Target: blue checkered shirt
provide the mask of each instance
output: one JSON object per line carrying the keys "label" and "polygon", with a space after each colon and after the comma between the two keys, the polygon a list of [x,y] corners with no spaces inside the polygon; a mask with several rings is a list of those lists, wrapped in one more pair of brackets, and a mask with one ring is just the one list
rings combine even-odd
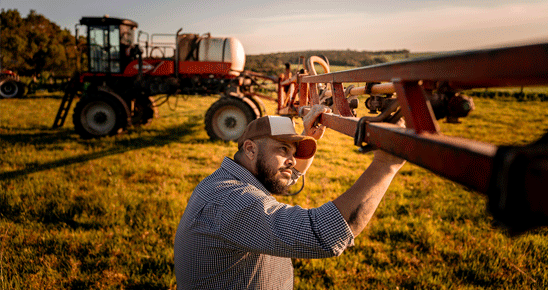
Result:
{"label": "blue checkered shirt", "polygon": [[317,208],[307,209],[278,202],[252,174],[229,158],[224,158],[220,168],[201,182],[194,190],[179,224],[175,239],[174,255],[176,276],[178,289],[293,289],[293,269],[291,258],[322,258],[338,256],[349,246],[353,245],[354,238],[349,227],[333,203],[329,202]]}

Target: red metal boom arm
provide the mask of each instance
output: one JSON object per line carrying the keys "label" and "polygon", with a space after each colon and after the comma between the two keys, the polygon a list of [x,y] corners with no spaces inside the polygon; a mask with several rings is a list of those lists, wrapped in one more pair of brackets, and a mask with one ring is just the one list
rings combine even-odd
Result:
{"label": "red metal boom arm", "polygon": [[[299,76],[300,87],[318,83],[331,83],[333,88],[332,96],[336,114],[322,114],[319,122],[330,128],[354,138],[356,145],[368,144],[398,156],[440,175],[487,195],[489,199],[489,208],[494,217],[505,225],[513,232],[521,232],[535,227],[548,225],[548,188],[543,184],[548,178],[548,134],[536,143],[520,147],[500,147],[470,140],[442,135],[424,89],[425,85],[443,82],[453,89],[466,89],[480,87],[497,87],[539,85],[548,85],[548,43],[463,52],[420,59],[377,65],[356,69],[313,76]],[[408,128],[404,129],[391,124],[370,122],[352,116],[342,84],[350,82],[391,82]],[[301,104],[301,117],[310,111],[304,106],[318,104],[317,90],[301,90],[300,100],[310,100]]]}

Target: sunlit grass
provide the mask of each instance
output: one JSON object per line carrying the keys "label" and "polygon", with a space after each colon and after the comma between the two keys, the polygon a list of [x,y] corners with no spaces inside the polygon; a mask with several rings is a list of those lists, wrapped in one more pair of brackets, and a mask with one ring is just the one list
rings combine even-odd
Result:
{"label": "sunlit grass", "polygon": [[[48,94],[29,98],[0,100],[0,289],[174,289],[176,284],[173,268],[173,240],[177,226],[191,192],[198,182],[215,170],[225,156],[232,156],[236,150],[235,142],[210,142],[205,131],[203,120],[206,109],[218,98],[193,96],[179,102],[175,111],[165,105],[159,108],[159,116],[150,126],[130,130],[122,135],[95,140],[83,140],[74,132],[70,115],[63,129],[51,129],[61,95]],[[509,238],[500,230],[492,228],[490,215],[485,211],[485,198],[461,186],[408,163],[396,177],[369,226],[356,240],[354,246],[337,258],[317,260],[295,259],[295,289],[544,289],[548,283],[548,242],[546,230],[538,230],[517,238]],[[475,98],[476,109],[459,124],[439,123],[445,134],[470,138],[499,145],[520,145],[535,141],[548,127],[548,103],[506,101]],[[297,196],[280,198],[282,201],[307,207],[316,207],[336,197],[351,185],[371,161],[372,154],[359,154],[351,138],[329,130],[319,144],[315,162],[308,172],[304,191]],[[268,113],[274,114],[275,103],[266,103]],[[297,126],[301,129],[302,121],[296,118]]]}

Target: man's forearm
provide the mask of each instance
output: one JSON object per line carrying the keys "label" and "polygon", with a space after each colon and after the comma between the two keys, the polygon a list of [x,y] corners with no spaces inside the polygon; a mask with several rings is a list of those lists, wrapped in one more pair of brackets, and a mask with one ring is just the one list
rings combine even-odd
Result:
{"label": "man's forearm", "polygon": [[344,193],[333,201],[350,227],[356,237],[366,226],[370,220],[389,186],[393,178],[404,163],[389,163],[374,159],[370,165],[349,190]]}

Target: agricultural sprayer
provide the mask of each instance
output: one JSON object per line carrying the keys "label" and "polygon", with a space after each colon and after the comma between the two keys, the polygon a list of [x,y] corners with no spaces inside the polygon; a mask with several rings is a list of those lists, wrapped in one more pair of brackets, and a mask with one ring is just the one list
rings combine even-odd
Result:
{"label": "agricultural sprayer", "polygon": [[78,39],[78,28],[85,25],[87,44],[81,51],[79,64],[87,62],[87,67],[78,71],[68,84],[54,122],[54,128],[63,126],[74,98],[81,97],[74,109],[73,121],[76,132],[83,138],[96,138],[116,134],[132,126],[138,126],[150,123],[156,114],[156,100],[154,96],[163,95],[167,97],[179,94],[222,94],[222,98],[211,106],[206,115],[206,129],[212,139],[233,140],[237,139],[250,121],[261,116],[264,112],[264,105],[259,97],[253,90],[258,84],[259,79],[274,81],[274,79],[256,73],[244,71],[245,55],[242,45],[237,39],[230,37],[213,37],[209,34],[181,33],[182,28],[174,35],[160,34],[149,35],[141,30],[135,37],[135,32],[138,24],[132,20],[104,17],[83,17],[76,27],[76,39]]}
{"label": "agricultural sprayer", "polygon": [[[303,116],[309,112],[309,106],[316,104],[331,106],[333,113],[322,113],[319,123],[355,139],[354,143],[363,152],[373,149],[382,149],[487,196],[489,200],[488,209],[495,219],[515,234],[540,226],[548,226],[548,189],[545,183],[548,178],[548,133],[533,143],[525,146],[497,146],[461,138],[446,136],[441,133],[437,120],[446,117],[448,122],[458,122],[458,118],[467,116],[474,107],[472,99],[461,93],[465,90],[476,88],[548,85],[548,43],[527,45],[461,52],[383,64],[331,73],[325,60],[317,57],[310,58],[304,65],[302,70],[289,80],[280,82],[282,86],[290,86],[286,93],[279,90],[279,111],[285,114]],[[363,116],[356,116],[356,109],[359,95],[366,95],[364,104],[370,113]],[[407,125],[406,129],[393,124],[403,116]],[[314,68],[319,63],[328,73],[317,75]],[[355,87],[354,83],[366,83],[361,87]]]}

